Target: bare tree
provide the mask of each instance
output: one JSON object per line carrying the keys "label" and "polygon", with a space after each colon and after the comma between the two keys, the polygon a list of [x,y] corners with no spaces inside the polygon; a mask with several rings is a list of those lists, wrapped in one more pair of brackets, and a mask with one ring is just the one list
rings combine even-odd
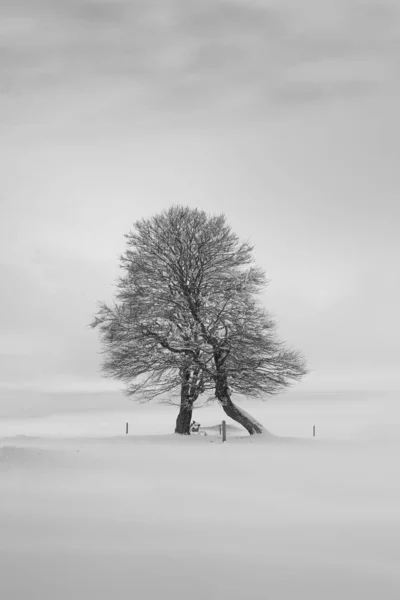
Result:
{"label": "bare tree", "polygon": [[127,396],[135,396],[144,402],[151,400],[159,396],[173,393],[180,389],[180,408],[176,423],[175,433],[190,434],[190,425],[192,420],[193,404],[206,389],[212,387],[211,381],[207,384],[207,375],[201,368],[200,357],[201,351],[192,344],[193,328],[185,327],[182,314],[177,327],[162,316],[162,311],[157,303],[147,303],[146,291],[136,289],[130,303],[122,302],[112,307],[101,304],[91,327],[99,327],[105,356],[102,367],[106,376],[122,380],[126,385]]}
{"label": "bare tree", "polygon": [[232,402],[232,393],[236,392],[253,396],[276,393],[306,373],[304,361],[299,353],[287,349],[276,338],[274,322],[259,304],[258,296],[266,284],[263,271],[254,266],[251,244],[241,243],[226,223],[224,216],[210,216],[196,209],[174,207],[149,219],[138,221],[127,237],[127,249],[120,262],[125,274],[119,280],[115,309],[102,305],[93,325],[100,325],[107,355],[104,367],[106,374],[125,380],[131,394],[143,389],[148,397],[154,397],[159,390],[168,391],[181,385],[181,411],[177,421],[177,431],[186,427],[187,417],[200,393],[212,386],[226,414],[244,426],[250,434],[263,432],[263,426]]}

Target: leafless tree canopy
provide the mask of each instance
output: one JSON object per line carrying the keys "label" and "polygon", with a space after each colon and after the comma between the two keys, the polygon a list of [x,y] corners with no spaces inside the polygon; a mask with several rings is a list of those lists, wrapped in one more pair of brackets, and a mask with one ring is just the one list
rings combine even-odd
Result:
{"label": "leafless tree canopy", "polygon": [[306,372],[304,360],[298,352],[288,349],[276,338],[275,323],[259,303],[259,295],[267,283],[263,271],[254,265],[251,244],[241,242],[227,224],[224,216],[210,216],[200,210],[181,207],[174,207],[158,215],[138,221],[126,236],[127,249],[120,259],[123,273],[118,282],[115,306],[101,305],[93,323],[99,327],[105,352],[104,373],[125,381],[129,395],[141,393],[146,400],[181,388],[181,409],[190,411],[198,396],[208,389],[213,389],[225,412],[245,426],[250,433],[260,433],[263,428],[232,403],[231,394],[235,392],[252,396],[277,393]]}

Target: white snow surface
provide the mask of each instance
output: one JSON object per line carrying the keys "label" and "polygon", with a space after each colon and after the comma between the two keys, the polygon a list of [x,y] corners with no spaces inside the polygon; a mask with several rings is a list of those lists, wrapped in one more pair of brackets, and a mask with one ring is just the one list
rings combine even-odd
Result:
{"label": "white snow surface", "polygon": [[[343,395],[277,398],[264,403],[241,403],[271,434],[250,437],[227,418],[228,443],[222,444],[218,432],[224,413],[217,405],[194,412],[208,436],[177,436],[172,434],[177,408],[153,405],[137,406],[125,400],[114,410],[103,401],[101,410],[42,411],[41,416],[28,418],[4,414],[0,424],[0,598],[6,600],[117,600],[125,598],[187,600],[221,599],[298,600],[392,600],[400,598],[400,493],[398,425],[400,421],[397,395],[381,397],[377,394],[368,396]],[[130,422],[129,435],[125,435],[125,421]],[[312,437],[312,426],[316,424],[316,438]]]}

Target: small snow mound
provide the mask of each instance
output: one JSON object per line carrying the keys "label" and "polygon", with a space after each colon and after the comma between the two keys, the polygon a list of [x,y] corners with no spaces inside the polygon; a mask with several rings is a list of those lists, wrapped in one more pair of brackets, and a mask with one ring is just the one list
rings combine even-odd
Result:
{"label": "small snow mound", "polygon": [[7,469],[11,467],[22,466],[36,462],[40,457],[43,451],[38,449],[23,448],[9,445],[10,446],[2,446],[0,449],[0,469],[2,470]]}
{"label": "small snow mound", "polygon": [[[230,424],[226,424],[226,429],[227,435],[242,436],[247,436],[248,434],[246,430],[243,427]],[[203,427],[200,429],[208,434],[206,435],[217,436],[221,436],[221,424],[216,425]]]}
{"label": "small snow mound", "polygon": [[65,452],[59,450],[44,448],[42,445],[38,446],[28,446],[4,445],[0,447],[0,471],[7,471],[17,469],[46,468],[55,464],[60,465],[60,457],[66,458]]}

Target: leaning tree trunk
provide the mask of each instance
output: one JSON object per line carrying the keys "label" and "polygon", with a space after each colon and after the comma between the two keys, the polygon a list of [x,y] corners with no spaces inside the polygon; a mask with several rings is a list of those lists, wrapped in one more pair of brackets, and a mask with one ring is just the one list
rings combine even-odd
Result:
{"label": "leaning tree trunk", "polygon": [[255,419],[250,415],[232,402],[227,382],[227,378],[225,374],[221,373],[217,381],[215,395],[221,404],[224,411],[229,417],[244,427],[250,435],[257,434],[263,434],[265,431],[264,427]]}
{"label": "leaning tree trunk", "polygon": [[229,394],[220,400],[223,409],[226,414],[232,419],[237,422],[241,425],[247,430],[250,435],[257,434],[263,434],[265,431],[263,427],[259,422],[246,412],[242,409],[233,403],[231,399]]}

